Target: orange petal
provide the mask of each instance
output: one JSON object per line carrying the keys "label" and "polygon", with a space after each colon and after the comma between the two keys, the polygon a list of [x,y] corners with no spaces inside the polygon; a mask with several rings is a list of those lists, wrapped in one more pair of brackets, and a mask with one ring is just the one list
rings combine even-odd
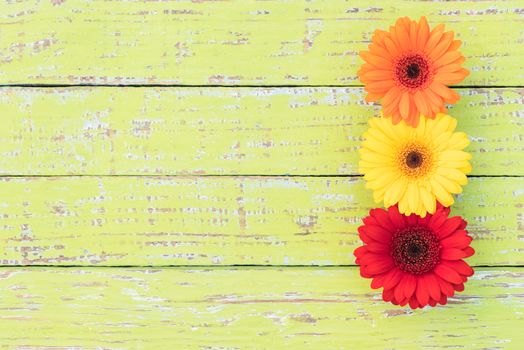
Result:
{"label": "orange petal", "polygon": [[361,75],[361,77],[367,80],[388,80],[392,79],[392,71],[384,70],[371,70]]}
{"label": "orange petal", "polygon": [[394,125],[398,124],[402,119],[402,118],[398,112],[394,114],[392,114],[392,121]]}
{"label": "orange petal", "polygon": [[382,103],[384,106],[394,104],[398,104],[398,102],[401,96],[401,92],[399,88],[395,86],[389,90],[385,95],[383,99]]}
{"label": "orange petal", "polygon": [[418,27],[416,21],[410,21],[409,28],[409,34],[411,46],[414,49],[416,49],[417,45],[417,39]]}
{"label": "orange petal", "polygon": [[449,73],[456,72],[462,69],[462,67],[458,64],[453,63],[451,64],[445,65],[440,67],[437,72],[437,74],[440,73]]}
{"label": "orange petal", "polygon": [[425,116],[427,116],[430,114],[430,110],[427,105],[423,93],[422,95],[421,91],[417,91],[413,96],[415,104],[416,105],[418,110]]}
{"label": "orange petal", "polygon": [[461,46],[462,42],[461,40],[453,40],[449,48],[447,49],[450,51],[454,51],[456,50]]}
{"label": "orange petal", "polygon": [[409,115],[410,107],[409,97],[409,93],[408,92],[404,92],[400,100],[399,109],[401,115],[403,119],[408,119]]}
{"label": "orange petal", "polygon": [[425,45],[424,50],[428,53],[432,51],[440,40],[441,40],[444,29],[444,24],[440,23],[442,24],[437,25],[431,32],[428,40]]}
{"label": "orange petal", "polygon": [[402,50],[405,51],[409,51],[411,47],[410,42],[409,36],[405,26],[404,25],[400,23],[402,19],[398,19],[395,28],[395,32],[399,43]]}
{"label": "orange petal", "polygon": [[372,42],[373,42],[379,45],[384,46],[384,40],[388,35],[388,33],[387,32],[380,29],[376,29],[373,36],[372,37]]}
{"label": "orange petal", "polygon": [[368,93],[365,98],[365,101],[368,102],[375,102],[379,100],[379,99],[383,97],[383,94],[372,93]]}
{"label": "orange petal", "polygon": [[448,49],[453,39],[453,32],[449,31],[451,32],[448,32],[444,33],[440,41],[430,53],[429,55],[430,59],[434,61],[441,57]]}
{"label": "orange petal", "polygon": [[435,76],[434,80],[445,84],[456,84],[460,82],[467,76],[460,72],[454,73],[445,73],[447,72],[441,73],[440,72]]}
{"label": "orange petal", "polygon": [[385,80],[383,81],[378,81],[370,83],[365,85],[365,90],[371,93],[378,93],[382,92],[385,93],[391,88],[395,85],[394,84],[393,80]]}
{"label": "orange petal", "polygon": [[437,60],[434,62],[434,66],[438,68],[439,67],[449,64],[453,62],[457,59],[461,57],[461,54],[457,51],[448,51]]}
{"label": "orange petal", "polygon": [[396,57],[400,55],[400,52],[396,45],[390,37],[386,38],[384,42],[387,49],[390,53],[391,53],[392,57]]}
{"label": "orange petal", "polygon": [[366,51],[361,51],[359,55],[363,59],[370,64],[376,67],[387,67],[391,66],[391,61],[390,61]]}
{"label": "orange petal", "polygon": [[434,81],[433,82],[429,88],[436,94],[442,97],[444,100],[452,98],[451,89],[450,89],[441,83]]}
{"label": "orange petal", "polygon": [[429,89],[427,89],[421,92],[424,96],[426,98],[426,102],[430,111],[430,112],[427,117],[432,117],[441,110],[441,109],[443,105],[443,100]]}
{"label": "orange petal", "polygon": [[429,26],[425,17],[423,15],[420,19],[419,24],[419,28],[417,38],[417,49],[419,50],[423,50],[428,39],[429,35]]}
{"label": "orange petal", "polygon": [[388,60],[392,60],[392,56],[391,55],[387,50],[387,49],[374,43],[373,43],[368,46],[368,48],[371,53],[375,54],[383,58]]}

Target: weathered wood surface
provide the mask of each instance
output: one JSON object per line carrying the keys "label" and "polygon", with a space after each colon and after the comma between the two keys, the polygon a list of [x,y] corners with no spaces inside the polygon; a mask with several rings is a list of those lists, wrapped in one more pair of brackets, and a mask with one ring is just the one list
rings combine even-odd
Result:
{"label": "weathered wood surface", "polygon": [[[356,233],[362,217],[375,205],[361,178],[283,177],[54,177],[26,178],[0,178],[0,193],[8,194],[0,197],[0,245],[1,263],[5,265],[215,265],[249,264],[266,265],[349,265],[354,263],[353,250],[361,243]],[[462,215],[469,221],[476,255],[469,260],[474,265],[514,265],[523,263],[523,230],[524,178],[473,178],[453,208],[453,213]]]}
{"label": "weathered wood surface", "polygon": [[304,84],[325,85],[358,83],[356,72],[361,62],[357,53],[368,45],[372,32],[377,28],[387,28],[397,17],[406,15],[417,18],[423,13],[433,26],[442,21],[464,42],[462,51],[467,58],[466,66],[473,73],[464,81],[464,85],[520,85],[524,77],[524,52],[522,24],[524,5],[521,0],[501,1],[478,1],[474,0],[443,2],[419,1],[322,0],[264,1],[249,0],[223,1],[101,1],[28,0],[24,1],[4,1],[0,3],[0,83],[95,84],[254,84],[259,85]]}
{"label": "weathered wood surface", "polygon": [[[3,126],[0,130],[0,173],[13,175],[120,174],[262,174],[269,175],[294,174],[307,175],[330,174],[356,174],[361,136],[367,128],[369,118],[379,114],[378,107],[363,103],[364,96],[361,88],[87,88],[46,89],[30,88],[0,88],[0,110]],[[473,142],[467,149],[473,154],[473,175],[524,175],[524,88],[504,89],[459,89],[464,98],[449,112],[459,120],[458,130],[467,133]]]}
{"label": "weathered wood surface", "polygon": [[32,350],[67,349],[83,350],[108,349],[344,349],[434,349],[453,348],[476,349],[521,349],[524,337],[520,330],[524,309],[524,273],[522,269],[510,268],[493,269],[479,268],[467,284],[467,289],[451,299],[446,307],[413,311],[381,302],[379,292],[369,289],[369,282],[359,277],[357,268],[309,268],[301,267],[280,269],[268,268],[163,269],[81,268],[16,269],[4,268],[0,269],[0,348]]}

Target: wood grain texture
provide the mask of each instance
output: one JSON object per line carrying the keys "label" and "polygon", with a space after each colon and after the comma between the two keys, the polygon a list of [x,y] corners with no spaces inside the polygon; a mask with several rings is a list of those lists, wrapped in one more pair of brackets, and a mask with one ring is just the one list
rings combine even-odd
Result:
{"label": "wood grain texture", "polygon": [[369,289],[369,281],[360,278],[357,268],[289,268],[281,269],[272,268],[218,269],[134,269],[130,268],[18,269],[0,269],[0,330],[0,348],[33,350],[64,349],[86,350],[103,349],[314,349],[431,349],[454,348],[477,349],[520,349],[524,339],[523,333],[518,331],[524,310],[524,273],[520,268],[478,269],[466,286],[466,290],[450,299],[448,306],[413,311],[381,302],[379,292]]}
{"label": "wood grain texture", "polygon": [[265,1],[248,0],[226,1],[100,1],[27,0],[23,1],[5,1],[0,4],[0,82],[4,84],[22,83],[75,84],[191,84],[324,85],[357,83],[356,71],[361,62],[357,53],[366,47],[374,29],[388,27],[400,16],[406,15],[417,18],[423,13],[433,26],[442,21],[464,42],[462,51],[468,59],[466,65],[473,73],[465,80],[464,85],[519,85],[524,77],[524,52],[522,24],[524,5],[521,0],[499,1],[478,1],[474,0],[442,2],[422,1],[319,0]]}
{"label": "wood grain texture", "polygon": [[[0,88],[0,113],[5,127],[0,128],[0,173],[13,175],[116,174],[138,175],[143,174],[242,174],[282,175],[356,174],[361,136],[368,127],[368,119],[379,114],[378,107],[363,103],[363,90],[359,88],[87,88],[62,89],[14,88]],[[467,149],[473,154],[473,175],[524,175],[524,88],[502,89],[460,89],[463,99],[449,111],[459,120],[458,130],[466,132],[473,142]]]}
{"label": "wood grain texture", "polygon": [[[246,264],[269,265],[349,265],[354,263],[353,250],[361,244],[356,232],[361,220],[375,205],[361,178],[268,177],[63,177],[42,177],[38,178],[0,178],[0,192],[9,194],[0,198],[1,235],[0,242],[1,263],[5,265],[220,265]],[[477,265],[515,265],[524,263],[523,224],[524,178],[473,178],[453,207],[453,213],[462,215],[468,220],[476,255],[467,261]]]}

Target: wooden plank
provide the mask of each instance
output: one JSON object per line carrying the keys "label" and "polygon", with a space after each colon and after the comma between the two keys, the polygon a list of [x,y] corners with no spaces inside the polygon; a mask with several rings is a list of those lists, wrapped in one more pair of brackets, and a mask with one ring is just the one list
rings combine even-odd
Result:
{"label": "wooden plank", "polygon": [[[288,174],[356,174],[361,140],[369,119],[379,113],[378,107],[364,103],[362,88],[68,88],[64,89],[4,88],[0,90],[0,113],[5,127],[0,128],[0,173],[13,175],[114,174],[138,175],[143,174],[269,174],[273,175]],[[504,89],[460,89],[463,99],[449,112],[459,119],[458,130],[468,133],[473,142],[467,149],[473,154],[474,175],[524,175],[524,123],[524,88],[508,88]]]}
{"label": "wooden plank", "polygon": [[446,7],[440,2],[400,0],[393,2],[363,0],[271,1],[244,0],[232,1],[96,1],[26,0],[22,1],[4,1],[0,5],[0,82],[4,84],[20,83],[85,84],[218,84],[235,85],[242,84],[273,85],[306,84],[325,85],[358,83],[356,72],[361,62],[357,53],[368,45],[372,32],[377,28],[387,28],[400,16],[427,16],[432,26],[442,21],[464,42],[462,51],[468,59],[466,66],[474,73],[463,83],[467,85],[519,85],[524,77],[524,53],[522,23],[523,4],[521,0],[499,1],[481,1],[471,0],[446,2]]}
{"label": "wooden plank", "polygon": [[226,269],[141,269],[121,268],[17,269],[3,268],[0,272],[0,337],[1,349],[76,349],[80,350],[137,348],[160,349],[421,349],[448,348],[487,349],[519,349],[524,341],[523,333],[518,331],[524,309],[524,271],[516,268],[492,269],[480,268],[470,280],[465,291],[452,298],[446,306],[413,311],[381,302],[379,292],[369,289],[369,281],[360,278],[356,268],[290,268],[281,269],[272,268]]}
{"label": "wooden plank", "polygon": [[[354,263],[353,251],[360,243],[356,232],[362,218],[375,205],[361,178],[265,177],[52,177],[27,178],[0,178],[0,231],[0,262],[5,265],[219,265],[246,264],[271,265],[349,265]],[[453,208],[453,212],[464,216],[469,222],[477,254],[468,261],[476,265],[523,265],[523,228],[524,178],[473,178]]]}

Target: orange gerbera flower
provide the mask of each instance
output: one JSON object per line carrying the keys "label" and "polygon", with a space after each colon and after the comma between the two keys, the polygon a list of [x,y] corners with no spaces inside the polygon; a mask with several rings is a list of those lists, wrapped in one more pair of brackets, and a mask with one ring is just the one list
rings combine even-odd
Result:
{"label": "orange gerbera flower", "polygon": [[455,40],[453,31],[444,32],[444,25],[440,24],[430,31],[426,18],[422,16],[418,23],[406,17],[398,19],[395,25],[390,27],[389,31],[376,30],[368,51],[363,51],[359,54],[366,62],[358,72],[360,79],[365,85],[365,89],[368,93],[365,101],[372,102],[382,99],[384,117],[393,117],[393,123],[397,124],[403,118],[408,125],[417,126],[420,114],[433,119],[438,112],[447,112],[444,103],[454,103],[458,101],[459,95],[445,85],[459,83],[470,73],[460,65],[466,60],[457,50],[461,44],[461,40]]}

